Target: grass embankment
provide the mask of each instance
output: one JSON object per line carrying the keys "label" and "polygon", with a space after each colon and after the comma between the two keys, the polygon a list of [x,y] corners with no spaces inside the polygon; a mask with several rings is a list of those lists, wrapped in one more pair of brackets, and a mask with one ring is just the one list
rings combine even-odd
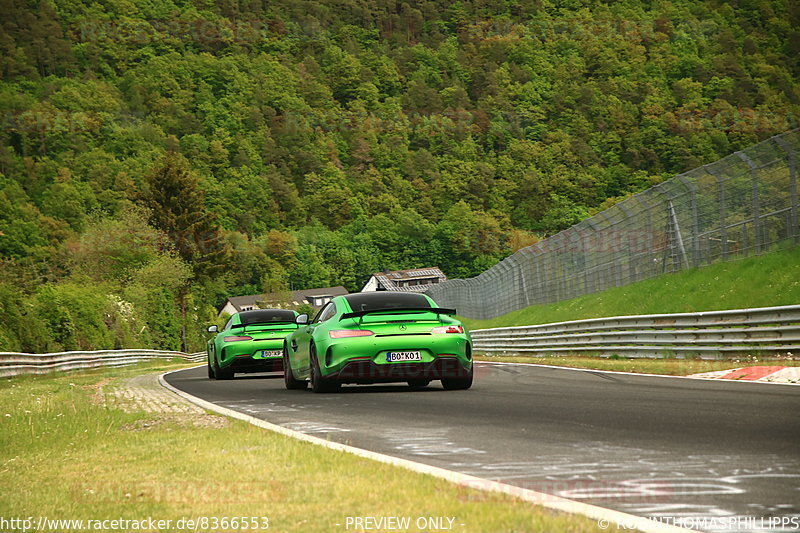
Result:
{"label": "grass embankment", "polygon": [[[140,519],[173,520],[171,530],[176,530],[177,521],[185,517],[268,517],[271,531],[346,531],[347,516],[397,516],[418,517],[455,517],[454,531],[528,531],[577,532],[600,531],[591,519],[558,514],[505,496],[471,491],[438,479],[301,442],[247,424],[202,413],[182,414],[127,412],[99,399],[137,374],[175,367],[162,362],[138,367],[0,380],[0,486],[4,487],[0,505],[1,517],[47,517],[51,519]],[[234,531],[242,527],[210,526],[196,530]],[[248,531],[264,530],[250,525]]]}
{"label": "grass embankment", "polygon": [[470,330],[509,326],[539,324],[593,318],[629,315],[690,312],[800,304],[800,245],[787,249],[727,263],[719,263],[700,268],[669,274],[569,300],[543,305],[536,305],[487,320],[461,319]]}
{"label": "grass embankment", "polygon": [[[472,330],[487,328],[537,324],[613,316],[706,311],[799,304],[800,300],[800,245],[791,248],[733,262],[720,263],[704,267],[661,276],[629,285],[546,305],[536,305],[489,320],[460,319]],[[555,355],[542,357],[475,357],[480,360],[544,364],[582,368],[660,374],[683,375],[757,365],[799,366],[800,362],[787,358],[765,360],[757,357],[717,361],[708,361],[696,359],[650,359],[615,357],[609,358],[575,355]]]}

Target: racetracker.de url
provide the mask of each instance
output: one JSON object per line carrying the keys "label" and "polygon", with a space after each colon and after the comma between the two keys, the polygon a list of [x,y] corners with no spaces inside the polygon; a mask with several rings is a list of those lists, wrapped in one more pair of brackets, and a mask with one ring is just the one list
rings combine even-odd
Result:
{"label": "racetracker.de url", "polygon": [[48,517],[33,517],[11,518],[0,517],[0,532],[6,532],[61,531],[140,531],[144,532],[170,530],[230,532],[239,531],[257,531],[270,529],[269,517],[203,517],[185,517],[177,519],[157,519],[150,517],[139,519],[116,518],[112,519],[52,519]]}

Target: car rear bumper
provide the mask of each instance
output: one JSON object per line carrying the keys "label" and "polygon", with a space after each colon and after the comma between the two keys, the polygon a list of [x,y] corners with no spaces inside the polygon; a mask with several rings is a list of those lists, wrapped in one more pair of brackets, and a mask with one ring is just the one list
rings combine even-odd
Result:
{"label": "car rear bumper", "polygon": [[261,350],[268,350],[282,353],[283,345],[283,340],[257,341],[230,343],[222,349],[221,358],[219,362],[221,368],[228,368],[229,366],[238,372],[246,372],[246,370],[238,370],[237,367],[258,366],[259,362],[269,366],[271,361],[281,361],[282,356],[265,356],[261,355]]}
{"label": "car rear bumper", "polygon": [[238,357],[227,367],[234,372],[239,373],[268,372],[283,371],[283,357],[260,359],[245,356],[243,357]]}
{"label": "car rear bumper", "polygon": [[388,363],[386,357],[388,352],[406,351],[420,352],[421,362],[414,361],[415,365],[435,363],[438,359],[457,357],[465,368],[471,368],[471,347],[469,339],[466,335],[454,334],[420,335],[409,334],[410,335],[356,337],[344,339],[330,339],[316,345],[320,366],[323,376],[327,377],[344,369],[345,365],[362,360],[368,360],[379,366],[397,366],[399,363]]}
{"label": "car rear bumper", "polygon": [[414,379],[435,380],[446,378],[463,378],[469,375],[471,368],[464,367],[458,357],[439,357],[432,362],[377,364],[369,360],[357,360],[346,363],[340,370],[325,377],[326,380],[337,381],[341,383],[353,383],[360,384],[383,383],[406,381]]}

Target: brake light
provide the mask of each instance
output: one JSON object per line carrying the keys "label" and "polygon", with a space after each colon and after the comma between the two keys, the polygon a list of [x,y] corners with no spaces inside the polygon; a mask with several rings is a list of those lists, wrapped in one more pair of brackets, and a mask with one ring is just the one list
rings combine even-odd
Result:
{"label": "brake light", "polygon": [[330,330],[329,334],[331,338],[338,338],[361,337],[374,335],[374,332],[369,330]]}
{"label": "brake light", "polygon": [[444,326],[436,327],[431,330],[431,333],[437,334],[444,333],[454,333],[459,334],[464,332],[463,327],[459,325],[452,325],[448,326]]}
{"label": "brake light", "polygon": [[227,336],[223,338],[225,342],[227,342],[248,341],[253,339],[253,337],[249,336]]}

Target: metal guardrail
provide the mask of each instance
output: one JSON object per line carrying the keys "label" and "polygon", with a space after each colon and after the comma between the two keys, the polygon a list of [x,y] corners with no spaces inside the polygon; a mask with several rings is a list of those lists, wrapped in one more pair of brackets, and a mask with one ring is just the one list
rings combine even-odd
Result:
{"label": "metal guardrail", "polygon": [[769,354],[774,355],[800,350],[800,305],[705,312],[611,317],[536,325],[472,330],[473,351],[490,355],[543,355],[576,352],[592,352],[604,356],[618,354],[630,357],[699,356],[703,358],[720,358],[728,356],[754,354]]}
{"label": "metal guardrail", "polygon": [[121,350],[76,351],[42,354],[36,354],[9,352],[0,352],[0,376],[5,377],[26,374],[41,374],[54,371],[64,371],[105,366],[123,366],[157,358],[180,358],[190,362],[202,362],[207,355],[203,352],[187,354],[181,352],[140,349],[126,349]]}

